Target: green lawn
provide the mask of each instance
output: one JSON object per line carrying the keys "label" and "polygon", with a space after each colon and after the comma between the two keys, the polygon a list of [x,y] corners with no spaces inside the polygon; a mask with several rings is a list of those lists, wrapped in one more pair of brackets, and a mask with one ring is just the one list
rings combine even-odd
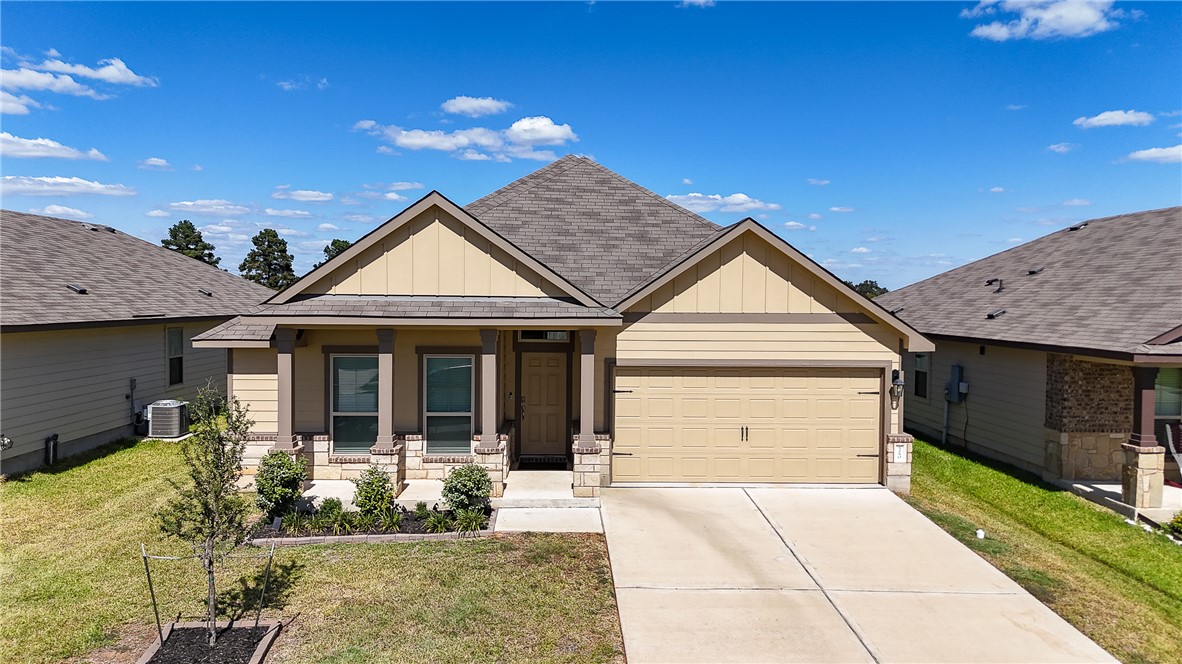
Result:
{"label": "green lawn", "polygon": [[[605,542],[600,535],[535,535],[393,544],[311,546],[277,550],[265,615],[290,622],[272,653],[276,662],[485,661],[611,662],[624,660]],[[141,541],[155,554],[186,554],[185,546],[165,539],[157,533],[152,514],[170,494],[165,477],[178,477],[181,469],[176,444],[147,441],[119,446],[55,472],[41,472],[0,483],[0,605],[5,609],[0,659],[5,662],[54,662],[75,657],[84,662],[98,648],[104,659],[132,662],[155,635],[139,549]],[[165,617],[200,617],[205,588],[197,562],[153,562],[153,575]],[[232,560],[219,579],[230,611],[241,613],[255,606],[260,560]]]}
{"label": "green lawn", "polygon": [[[1150,534],[1125,523],[1122,517],[1014,469],[982,459],[970,458],[917,440],[914,451],[911,504],[1008,575],[1123,662],[1155,662],[1182,661],[1182,548],[1155,534]],[[982,527],[988,535],[984,541],[975,538],[975,530]]]}

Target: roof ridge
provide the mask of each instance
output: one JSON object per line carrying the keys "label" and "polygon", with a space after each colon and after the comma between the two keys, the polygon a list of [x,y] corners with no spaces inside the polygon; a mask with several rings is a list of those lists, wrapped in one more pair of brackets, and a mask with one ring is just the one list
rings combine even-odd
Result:
{"label": "roof ridge", "polygon": [[623,176],[595,161],[584,158],[579,158],[584,160],[587,164],[595,167],[618,180],[624,184],[640,190],[650,197],[684,215],[689,217],[694,221],[715,230],[722,227],[687,209],[672,202],[649,189]]}
{"label": "roof ridge", "polygon": [[[484,211],[496,208],[543,183],[557,177],[578,165],[580,158],[569,154],[537,170],[527,174],[462,207],[484,207]],[[492,203],[497,197],[503,197],[502,200]]]}

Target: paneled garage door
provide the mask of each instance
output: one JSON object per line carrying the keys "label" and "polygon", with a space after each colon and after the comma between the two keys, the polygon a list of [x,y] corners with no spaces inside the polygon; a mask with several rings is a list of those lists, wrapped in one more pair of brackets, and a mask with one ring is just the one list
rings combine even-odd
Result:
{"label": "paneled garage door", "polygon": [[846,368],[834,369],[736,369],[623,367],[617,368],[612,482],[685,482],[878,483],[879,479],[882,406],[881,369]]}

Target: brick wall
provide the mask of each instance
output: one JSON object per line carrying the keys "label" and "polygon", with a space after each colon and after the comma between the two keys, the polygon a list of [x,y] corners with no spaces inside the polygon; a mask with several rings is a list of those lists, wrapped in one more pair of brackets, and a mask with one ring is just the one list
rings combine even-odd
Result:
{"label": "brick wall", "polygon": [[1133,410],[1132,406],[1133,380],[1131,367],[1087,361],[1063,354],[1047,354],[1046,428],[1061,432],[1125,433],[1132,430]]}

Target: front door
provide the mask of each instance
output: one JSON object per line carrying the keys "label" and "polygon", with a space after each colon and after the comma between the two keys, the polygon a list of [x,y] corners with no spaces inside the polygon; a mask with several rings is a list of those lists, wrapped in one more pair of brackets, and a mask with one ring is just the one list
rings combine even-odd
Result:
{"label": "front door", "polygon": [[522,354],[522,369],[520,402],[520,455],[567,456],[567,371],[565,353],[540,353],[530,352]]}

